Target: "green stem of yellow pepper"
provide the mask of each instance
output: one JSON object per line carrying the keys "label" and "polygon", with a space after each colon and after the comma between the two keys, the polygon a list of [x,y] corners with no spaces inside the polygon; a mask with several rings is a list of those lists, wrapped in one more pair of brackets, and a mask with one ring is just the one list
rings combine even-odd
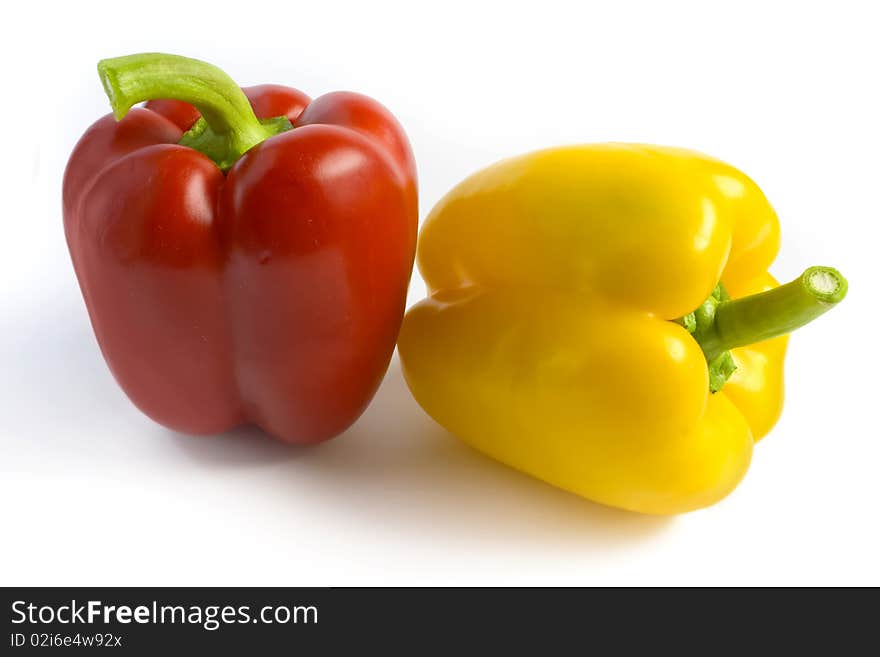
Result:
{"label": "green stem of yellow pepper", "polygon": [[709,366],[710,388],[714,393],[720,389],[736,367],[728,350],[785,335],[817,318],[843,300],[848,288],[847,280],[836,270],[828,267],[810,267],[797,279],[768,291],[734,300],[729,299],[721,286],[692,314],[679,320],[694,336],[704,353]]}

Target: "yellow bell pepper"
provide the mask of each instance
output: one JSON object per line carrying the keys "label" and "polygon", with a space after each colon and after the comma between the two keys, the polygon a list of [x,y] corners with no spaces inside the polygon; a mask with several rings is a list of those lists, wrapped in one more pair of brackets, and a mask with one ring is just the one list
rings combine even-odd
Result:
{"label": "yellow bell pepper", "polygon": [[836,270],[810,267],[800,278],[782,287],[766,272],[780,247],[777,215],[755,183],[734,167],[687,150],[643,145],[606,144],[549,149],[503,161],[473,175],[453,189],[431,212],[419,236],[418,263],[431,295],[407,313],[398,343],[405,378],[418,403],[440,424],[477,449],[513,467],[591,500],[643,513],[674,514],[714,504],[733,490],[748,468],[754,442],[769,432],[781,412],[786,335],[842,300],[848,284]]}

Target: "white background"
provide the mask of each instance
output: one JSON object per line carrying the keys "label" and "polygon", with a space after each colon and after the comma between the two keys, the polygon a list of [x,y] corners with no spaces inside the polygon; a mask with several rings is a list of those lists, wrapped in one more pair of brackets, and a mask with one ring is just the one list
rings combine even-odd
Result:
{"label": "white background", "polygon": [[[877,426],[878,191],[880,187],[877,19],[869,2],[527,2],[284,2],[199,3],[117,1],[106,3],[9,3],[3,9],[0,204],[0,584],[186,585],[495,584],[880,584],[878,523],[880,436]],[[597,506],[502,467],[461,445],[426,417],[407,393],[396,360],[370,409],[349,432],[314,449],[289,448],[247,430],[206,440],[174,434],[141,416],[118,389],[99,354],[66,251],[60,209],[60,184],[66,158],[84,128],[109,109],[94,70],[97,59],[140,51],[167,51],[217,63],[243,85],[278,81],[316,95],[336,89],[354,89],[378,98],[400,118],[409,133],[419,166],[422,216],[457,180],[497,159],[547,145],[614,140],[680,145],[708,152],[741,167],[761,185],[781,215],[784,242],[773,273],[788,280],[813,263],[838,266],[851,280],[850,296],[841,307],[791,339],[786,406],[780,425],[756,449],[751,470],[737,491],[716,507],[671,519],[643,517]],[[416,274],[409,301],[421,299],[425,287]]]}

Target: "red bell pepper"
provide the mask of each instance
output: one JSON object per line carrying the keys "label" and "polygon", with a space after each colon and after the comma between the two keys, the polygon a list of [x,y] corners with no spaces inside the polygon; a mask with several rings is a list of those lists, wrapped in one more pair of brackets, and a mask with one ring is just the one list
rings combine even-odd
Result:
{"label": "red bell pepper", "polygon": [[[254,423],[273,436],[290,443],[312,443],[332,437],[350,425],[368,404],[388,367],[402,318],[418,228],[415,161],[402,128],[388,111],[370,98],[351,93],[331,93],[312,100],[294,88],[269,85],[242,90],[219,69],[195,60],[163,54],[142,54],[101,61],[98,70],[114,111],[91,126],[77,144],[68,163],[63,186],[64,223],[69,250],[98,342],[116,379],[134,403],[154,420],[175,430],[195,434],[218,433],[244,423]],[[148,108],[129,108],[150,99]]]}

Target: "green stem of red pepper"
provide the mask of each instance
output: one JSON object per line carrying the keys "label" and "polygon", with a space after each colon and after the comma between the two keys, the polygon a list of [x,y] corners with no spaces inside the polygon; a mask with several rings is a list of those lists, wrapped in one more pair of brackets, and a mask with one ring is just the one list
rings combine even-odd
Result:
{"label": "green stem of red pepper", "polygon": [[200,151],[210,157],[222,170],[227,170],[246,152],[264,140],[292,127],[286,116],[261,121],[255,115],[247,98],[235,82],[220,69],[204,62],[179,56],[159,53],[143,53],[103,60],[98,63],[98,72],[117,120],[121,120],[134,104],[153,99],[175,99],[190,103],[200,111],[202,118],[183,136],[180,143]]}
{"label": "green stem of red pepper", "polygon": [[832,308],[846,297],[848,282],[837,270],[827,267],[810,267],[797,279],[768,291],[737,299],[730,299],[721,285],[695,312],[677,320],[692,334],[704,352],[709,368],[710,388],[714,393],[721,389],[736,367],[729,350],[767,340],[786,334],[812,321]]}

